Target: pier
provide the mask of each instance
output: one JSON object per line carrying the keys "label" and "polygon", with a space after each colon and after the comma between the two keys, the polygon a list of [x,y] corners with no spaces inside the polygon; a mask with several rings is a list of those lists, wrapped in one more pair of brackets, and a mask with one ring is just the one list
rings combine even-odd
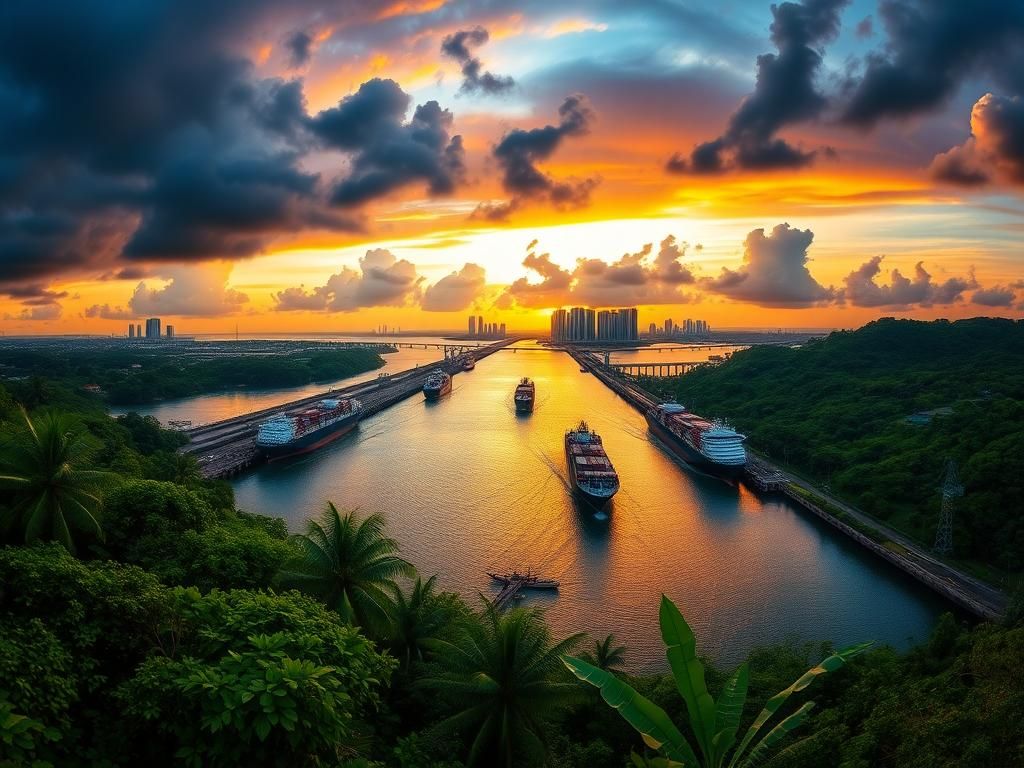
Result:
{"label": "pier", "polygon": [[[196,457],[201,474],[207,478],[226,478],[264,461],[256,446],[256,433],[261,423],[275,416],[300,410],[324,398],[357,398],[363,403],[363,418],[385,409],[421,391],[426,377],[437,368],[443,368],[453,377],[462,371],[461,366],[453,362],[455,358],[449,353],[444,360],[373,380],[330,390],[269,408],[183,431],[191,441],[179,450]],[[478,361],[512,343],[515,339],[506,339],[486,346],[472,347],[444,345],[471,355]]]}

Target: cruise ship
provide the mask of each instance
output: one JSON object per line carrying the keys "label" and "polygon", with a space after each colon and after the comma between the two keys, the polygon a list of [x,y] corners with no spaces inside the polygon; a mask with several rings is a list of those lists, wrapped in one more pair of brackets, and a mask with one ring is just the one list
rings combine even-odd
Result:
{"label": "cruise ship", "polygon": [[620,486],[618,475],[606,453],[600,436],[588,427],[585,421],[581,421],[579,425],[565,433],[565,448],[570,478],[573,488],[597,506],[603,505],[615,495]]}
{"label": "cruise ship", "polygon": [[446,394],[451,393],[451,376],[440,368],[430,373],[425,380],[423,387],[423,391],[424,395],[427,400],[436,400]]}
{"label": "cruise ship", "polygon": [[681,405],[674,403],[665,403],[648,410],[645,415],[650,428],[674,453],[688,463],[701,470],[717,476],[729,479],[737,477],[743,472],[747,458],[744,444],[745,436],[723,424],[710,421],[689,412]]}
{"label": "cruise ship", "polygon": [[517,413],[530,413],[534,410],[535,392],[535,385],[533,381],[528,378],[523,377],[515,389],[514,394],[515,408]]}
{"label": "cruise ship", "polygon": [[256,445],[269,462],[298,454],[306,453],[321,447],[351,431],[358,424],[363,408],[359,400],[352,399],[323,399],[313,406],[297,413],[279,415],[260,424],[257,432]]}

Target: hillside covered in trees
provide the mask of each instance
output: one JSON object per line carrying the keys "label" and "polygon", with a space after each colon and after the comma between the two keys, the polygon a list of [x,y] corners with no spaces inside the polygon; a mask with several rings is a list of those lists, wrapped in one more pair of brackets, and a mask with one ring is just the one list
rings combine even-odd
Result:
{"label": "hillside covered in trees", "polygon": [[83,350],[73,345],[54,346],[50,349],[22,349],[14,345],[0,350],[0,368],[9,378],[44,377],[75,387],[97,385],[111,404],[140,404],[171,398],[191,396],[233,387],[273,388],[298,386],[341,379],[384,366],[384,359],[375,350],[358,348],[318,349],[308,350],[288,342],[279,342],[281,353],[268,355],[246,354],[242,345],[235,352],[210,358],[174,354],[164,347],[155,352],[143,344]]}
{"label": "hillside covered in trees", "polygon": [[757,347],[736,353],[724,365],[700,369],[672,381],[647,379],[645,385],[708,417],[722,417],[748,436],[751,447],[823,485],[860,508],[925,543],[933,542],[946,458],[955,459],[966,493],[957,505],[953,556],[1017,575],[1024,569],[1024,324],[1008,320],[980,318],[955,322],[881,319],[852,332],[837,332],[799,348]]}
{"label": "hillside covered in trees", "polygon": [[97,400],[53,382],[38,380],[0,385],[0,767],[5,768],[68,766],[319,766],[335,768],[461,768],[465,766],[596,768],[643,766],[810,768],[833,765],[848,768],[990,768],[1024,763],[1024,628],[1019,600],[1003,623],[969,627],[946,614],[928,643],[902,655],[882,646],[837,653],[827,641],[759,648],[736,670],[721,670],[699,658],[700,643],[670,600],[649,607],[642,620],[661,624],[667,650],[664,675],[630,675],[631,653],[613,638],[554,637],[539,610],[519,607],[503,613],[446,591],[404,559],[381,517],[326,507],[299,536],[288,536],[282,520],[238,511],[230,484],[202,479],[192,458],[174,452],[183,437],[135,414],[111,419]]}

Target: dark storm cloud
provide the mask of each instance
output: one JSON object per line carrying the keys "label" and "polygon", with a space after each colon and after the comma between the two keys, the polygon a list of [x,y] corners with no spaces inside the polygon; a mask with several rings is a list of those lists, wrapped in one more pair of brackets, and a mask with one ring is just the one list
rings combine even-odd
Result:
{"label": "dark storm cloud", "polygon": [[[116,0],[43,0],[4,7],[0,40],[0,285],[41,281],[74,271],[113,275],[124,258],[139,262],[247,257],[262,252],[275,238],[303,230],[353,230],[364,226],[361,215],[337,210],[337,204],[354,206],[409,183],[425,180],[431,194],[449,192],[462,175],[462,150],[459,138],[449,138],[452,116],[432,102],[418,108],[409,124],[402,123],[409,98],[398,90],[401,111],[362,126],[359,140],[347,143],[351,172],[336,188],[305,168],[306,157],[324,146],[313,127],[327,130],[330,120],[307,115],[301,81],[258,77],[247,56],[254,37],[267,27],[294,29],[323,3],[305,0],[285,5],[265,0],[125,4]],[[375,11],[347,1],[330,7],[330,14],[348,14],[354,24]],[[288,47],[293,55],[308,54],[308,45],[293,36]]]}
{"label": "dark storm cloud", "polygon": [[666,168],[669,172],[705,174],[720,172],[731,168],[758,169],[799,168],[813,162],[817,151],[800,149],[775,135],[785,126],[819,118],[829,103],[826,96],[819,92],[815,82],[822,63],[820,47],[838,34],[840,11],[850,0],[806,0],[802,3],[786,2],[772,6],[771,40],[778,50],[778,54],[763,54],[757,58],[757,79],[755,89],[731,116],[727,129],[719,138],[697,145],[687,158],[677,152],[667,161]]}
{"label": "dark storm cloud", "polygon": [[337,107],[323,111],[309,121],[310,129],[327,147],[353,152],[350,174],[336,185],[331,196],[332,202],[340,206],[358,206],[416,181],[425,182],[430,195],[444,195],[452,192],[465,175],[464,151],[461,136],[450,136],[454,117],[432,100],[418,106],[408,124],[402,121],[412,99],[392,80],[375,79],[363,84],[356,93],[343,99]]}
{"label": "dark storm cloud", "polygon": [[285,46],[289,53],[290,63],[292,67],[300,67],[306,64],[309,60],[311,55],[313,39],[309,33],[303,30],[298,30],[290,35],[285,41]]}
{"label": "dark storm cloud", "polygon": [[490,94],[499,94],[509,91],[516,85],[513,77],[496,75],[488,71],[484,71],[482,61],[472,52],[489,41],[489,33],[484,27],[477,26],[470,29],[459,31],[444,38],[441,45],[441,52],[458,62],[461,66],[463,81],[459,91],[468,93],[479,92]]}
{"label": "dark storm cloud", "polygon": [[41,284],[33,283],[34,284],[13,285],[0,289],[0,293],[18,301],[27,306],[41,306],[54,303],[69,296],[68,291],[54,291]]}
{"label": "dark storm cloud", "polygon": [[990,288],[976,290],[971,297],[971,303],[981,306],[992,307],[1010,307],[1014,304],[1015,298],[1015,292],[1013,288],[997,285]]}
{"label": "dark storm cloud", "polygon": [[1019,96],[1008,98],[988,93],[978,100],[972,109],[971,124],[972,135],[963,143],[936,157],[932,165],[933,174],[941,180],[965,186],[977,186],[998,178],[1013,184],[1024,185],[1024,97]]}
{"label": "dark storm cloud", "polygon": [[787,224],[779,224],[767,236],[762,228],[751,231],[744,242],[743,264],[736,270],[723,268],[719,276],[701,281],[704,288],[736,300],[772,307],[809,307],[832,302],[836,297],[835,290],[821,285],[811,274],[808,268],[809,257],[808,252],[814,237],[813,231],[792,228]]}
{"label": "dark storm cloud", "polygon": [[879,14],[887,35],[886,47],[865,57],[862,71],[846,84],[845,104],[841,111],[841,121],[856,126],[871,126],[884,118],[900,118],[934,110],[948,100],[965,79],[984,73],[1015,93],[1024,92],[1024,4],[1015,0],[978,0],[971,2],[946,2],[942,0],[880,0]]}
{"label": "dark storm cloud", "polygon": [[485,204],[477,209],[477,215],[495,219],[503,217],[527,200],[546,200],[558,209],[581,207],[588,204],[590,194],[600,181],[595,178],[555,180],[537,168],[537,163],[549,159],[567,138],[586,135],[595,116],[586,97],[581,94],[575,94],[565,98],[559,109],[559,123],[529,130],[515,129],[507,133],[493,149],[493,155],[501,168],[503,188],[513,196],[507,203]]}
{"label": "dark storm cloud", "polygon": [[856,307],[885,308],[902,310],[937,305],[948,305],[962,301],[964,292],[978,287],[973,275],[967,278],[953,277],[941,282],[934,281],[921,262],[916,263],[914,278],[904,276],[899,269],[893,269],[890,274],[890,281],[888,285],[877,283],[876,278],[881,272],[882,256],[875,256],[844,278],[843,299]]}

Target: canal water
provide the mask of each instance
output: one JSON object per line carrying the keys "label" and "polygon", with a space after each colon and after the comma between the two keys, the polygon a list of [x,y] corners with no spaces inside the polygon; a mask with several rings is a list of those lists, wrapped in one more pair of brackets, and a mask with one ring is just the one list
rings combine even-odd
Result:
{"label": "canal water", "polygon": [[[193,427],[249,413],[320,393],[334,387],[345,386],[373,379],[384,373],[394,374],[417,366],[430,365],[441,360],[444,354],[439,348],[399,348],[396,352],[382,354],[385,366],[358,375],[335,381],[322,382],[296,387],[271,389],[237,388],[194,397],[177,399],[142,405],[114,406],[110,410],[115,416],[131,411],[155,417],[165,425],[172,421],[191,421]],[[435,344],[441,342],[436,337],[421,340],[413,339],[408,341]],[[296,337],[285,341],[302,340]],[[353,341],[346,337],[343,341]],[[314,339],[321,342],[327,339]]]}
{"label": "canal water", "polygon": [[[330,500],[340,508],[383,513],[404,554],[424,575],[437,574],[440,586],[474,601],[497,593],[485,570],[529,568],[563,583],[557,593],[531,593],[523,602],[544,607],[557,636],[584,630],[597,638],[611,632],[628,647],[627,662],[635,672],[666,668],[656,620],[661,593],[674,599],[697,633],[699,651],[725,664],[736,663],[755,645],[788,639],[829,640],[839,645],[869,640],[901,647],[925,638],[944,604],[905,577],[785,502],[695,473],[677,463],[650,435],[642,416],[564,354],[535,348],[498,352],[454,379],[453,393],[435,404],[416,396],[364,421],[354,433],[311,455],[255,469],[234,482],[239,508],[285,518],[296,532]],[[621,490],[602,516],[574,501],[567,489],[562,434],[582,418],[599,431],[621,478]],[[515,415],[512,390],[522,375],[536,380],[538,401],[532,416]],[[225,403],[227,417],[235,404]]]}

